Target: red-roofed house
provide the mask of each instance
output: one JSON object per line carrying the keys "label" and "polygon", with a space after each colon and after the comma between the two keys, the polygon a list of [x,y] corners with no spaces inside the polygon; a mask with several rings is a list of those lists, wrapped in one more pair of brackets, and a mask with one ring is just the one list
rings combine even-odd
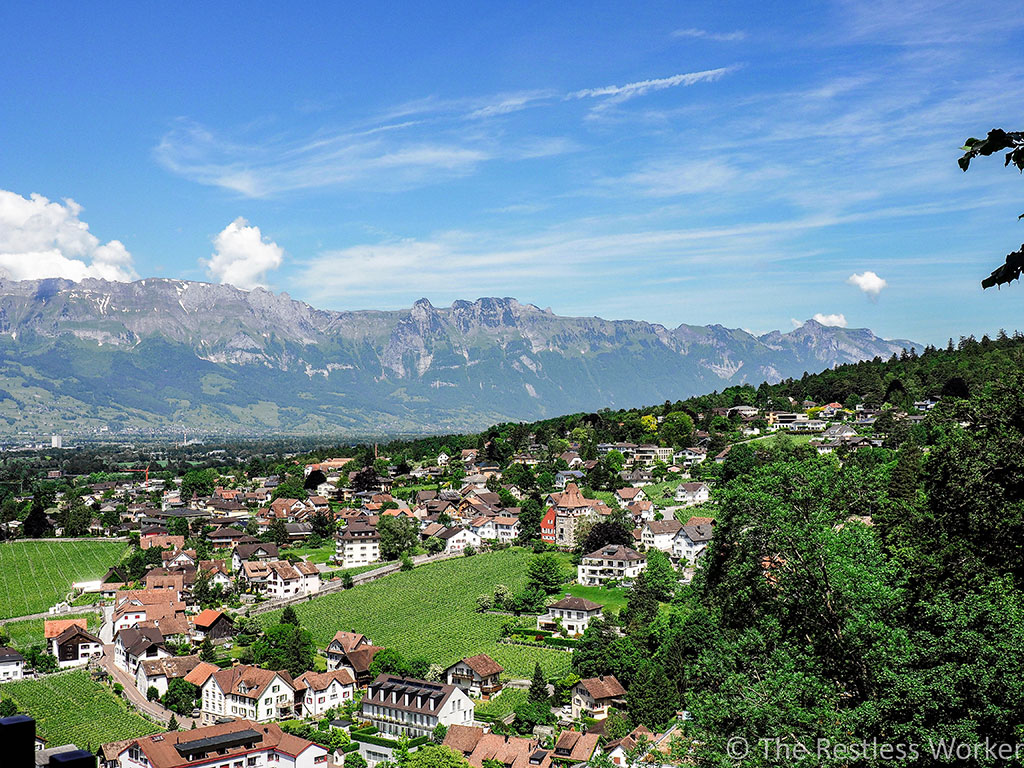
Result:
{"label": "red-roofed house", "polygon": [[234,630],[231,618],[221,611],[212,609],[205,609],[193,619],[193,629],[192,634],[194,639],[200,642],[208,637],[213,642],[229,638],[233,635]]}
{"label": "red-roofed house", "polygon": [[457,686],[472,696],[486,699],[502,690],[500,675],[504,670],[499,664],[486,654],[480,654],[475,656],[462,659],[445,670],[444,678],[448,684]]}
{"label": "red-roofed house", "polygon": [[572,716],[574,720],[584,716],[600,719],[605,719],[611,706],[621,702],[626,693],[624,688],[613,675],[604,675],[599,677],[583,679],[572,689]]}

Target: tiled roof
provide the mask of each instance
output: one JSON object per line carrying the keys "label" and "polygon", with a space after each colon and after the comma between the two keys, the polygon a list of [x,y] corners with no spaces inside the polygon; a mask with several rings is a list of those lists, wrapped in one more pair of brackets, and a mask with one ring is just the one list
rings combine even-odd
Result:
{"label": "tiled roof", "polygon": [[69,626],[78,626],[83,629],[87,629],[87,620],[83,618],[76,619],[54,620],[48,620],[44,621],[44,639],[48,640],[58,636],[64,632]]}
{"label": "tiled roof", "polygon": [[585,679],[581,680],[579,684],[595,699],[601,699],[612,698],[625,695],[626,692],[615,676],[609,675],[605,675],[597,677]]}
{"label": "tiled roof", "polygon": [[603,607],[602,605],[579,597],[571,596],[567,596],[549,605],[548,608],[552,608],[564,610],[585,611],[590,611],[597,610]]}
{"label": "tiled roof", "polygon": [[505,669],[493,659],[485,654],[481,654],[463,659],[463,662],[471,668],[478,675],[485,678],[502,672]]}

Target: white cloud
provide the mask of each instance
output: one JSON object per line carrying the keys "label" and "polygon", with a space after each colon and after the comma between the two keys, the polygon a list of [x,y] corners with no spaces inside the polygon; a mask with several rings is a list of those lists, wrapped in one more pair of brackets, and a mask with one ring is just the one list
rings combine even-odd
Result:
{"label": "white cloud", "polygon": [[449,141],[400,141],[387,139],[386,134],[414,126],[414,122],[359,132],[313,137],[303,141],[289,143],[276,141],[248,144],[223,139],[198,124],[183,122],[164,135],[155,150],[156,159],[168,170],[199,183],[225,188],[249,197],[267,197],[284,192],[340,185],[366,184],[372,178],[377,188],[401,188],[440,181],[455,176],[465,175],[491,156],[486,148],[465,146]]}
{"label": "white cloud", "polygon": [[604,182],[610,186],[624,189],[649,197],[666,197],[690,194],[699,194],[726,188],[740,176],[738,170],[717,159],[669,159],[647,165],[635,172]]}
{"label": "white cloud", "polygon": [[813,316],[813,320],[825,326],[839,327],[843,328],[847,327],[848,322],[844,314],[840,313],[829,314],[817,313]]}
{"label": "white cloud", "polygon": [[732,42],[745,40],[747,36],[746,32],[741,30],[725,33],[719,33],[697,28],[676,29],[672,34],[674,37],[698,39],[705,39],[720,42]]}
{"label": "white cloud", "polygon": [[864,271],[866,272],[852,274],[847,280],[847,283],[856,287],[873,299],[877,299],[880,293],[887,285],[887,281],[882,278],[872,271]]}
{"label": "white cloud", "polygon": [[670,77],[638,81],[619,86],[614,85],[580,90],[569,94],[566,98],[571,99],[594,98],[608,98],[612,102],[617,103],[652,92],[678,86],[687,86],[702,82],[711,82],[719,79],[732,70],[732,66],[714,69],[674,75]]}
{"label": "white cloud", "polygon": [[247,290],[263,285],[267,272],[281,266],[284,250],[274,242],[264,238],[258,226],[251,226],[244,218],[238,217],[214,238],[215,251],[209,260],[204,261],[208,274],[219,282],[233,285],[238,288]]}
{"label": "white cloud", "polygon": [[137,279],[130,254],[119,240],[103,243],[89,231],[88,224],[78,218],[83,208],[69,197],[62,202],[54,202],[41,195],[33,194],[27,199],[11,191],[0,190],[0,275],[15,280],[26,280],[58,277],[79,281],[86,278],[126,281]]}

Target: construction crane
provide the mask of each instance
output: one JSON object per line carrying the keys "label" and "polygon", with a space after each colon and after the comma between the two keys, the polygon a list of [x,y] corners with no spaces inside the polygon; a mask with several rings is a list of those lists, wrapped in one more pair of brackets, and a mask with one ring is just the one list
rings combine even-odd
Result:
{"label": "construction crane", "polygon": [[148,466],[144,469],[125,469],[120,471],[126,472],[139,473],[145,473],[145,482],[148,486],[148,484],[150,465],[146,465]]}

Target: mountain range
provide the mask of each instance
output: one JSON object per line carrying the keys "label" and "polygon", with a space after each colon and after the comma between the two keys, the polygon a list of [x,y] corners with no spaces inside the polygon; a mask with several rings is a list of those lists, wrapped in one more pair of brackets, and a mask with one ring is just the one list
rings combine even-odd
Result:
{"label": "mountain range", "polygon": [[0,434],[166,433],[187,430],[228,435],[323,433],[358,435],[443,432],[476,429],[500,421],[538,419],[569,412],[633,406],[678,399],[740,383],[773,382],[841,364],[890,354],[915,345],[907,340],[884,340],[866,329],[828,327],[811,320],[795,330],[759,335],[718,325],[668,327],[641,321],[561,316],[511,298],[483,298],[435,308],[424,298],[405,311],[326,311],[263,289],[245,291],[226,285],[167,279],[146,279],[133,282],[46,280],[0,282]]}

